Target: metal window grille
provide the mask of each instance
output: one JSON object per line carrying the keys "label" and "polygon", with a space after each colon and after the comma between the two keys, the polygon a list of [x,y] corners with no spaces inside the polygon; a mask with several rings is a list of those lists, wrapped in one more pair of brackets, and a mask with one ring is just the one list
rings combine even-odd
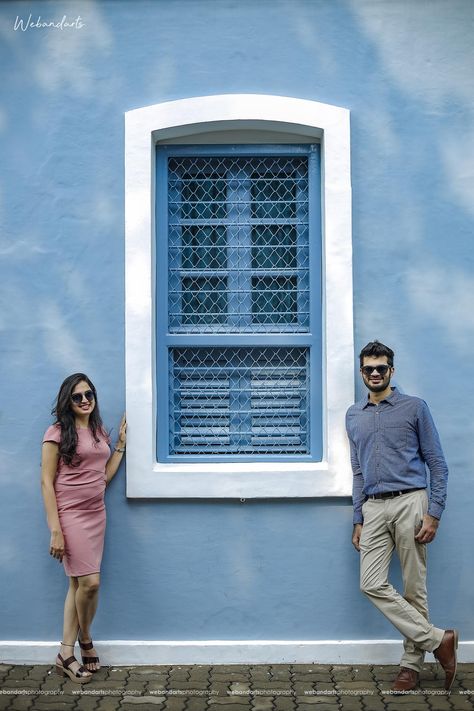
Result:
{"label": "metal window grille", "polygon": [[321,450],[321,412],[319,312],[320,295],[318,239],[318,215],[319,153],[316,147],[266,147],[234,146],[217,149],[213,147],[158,147],[157,152],[157,186],[168,186],[157,198],[157,372],[161,376],[168,370],[168,386],[158,388],[157,452],[159,460],[215,461],[272,457],[279,459],[318,457]]}
{"label": "metal window grille", "polygon": [[268,156],[262,157],[200,156],[194,157],[171,157],[168,162],[169,296],[169,332],[174,333],[285,333],[308,332],[309,326],[308,156]]}
{"label": "metal window grille", "polygon": [[198,347],[194,348],[171,348],[169,354],[169,374],[170,454],[192,455],[309,454],[309,349],[290,347],[260,347],[244,348]]}

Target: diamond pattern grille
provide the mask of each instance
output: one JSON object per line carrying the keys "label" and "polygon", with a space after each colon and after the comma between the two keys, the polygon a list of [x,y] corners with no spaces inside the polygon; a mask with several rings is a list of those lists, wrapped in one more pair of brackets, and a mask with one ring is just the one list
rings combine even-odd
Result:
{"label": "diamond pattern grille", "polygon": [[169,242],[169,327],[170,333],[262,332],[269,333],[308,332],[309,326],[308,157],[267,156],[263,157],[211,157],[170,157],[168,164],[169,195],[168,206]]}
{"label": "diamond pattern grille", "polygon": [[195,347],[170,349],[169,359],[170,375],[170,454],[244,455],[249,454],[309,454],[309,352],[307,348],[290,347],[224,348]]}

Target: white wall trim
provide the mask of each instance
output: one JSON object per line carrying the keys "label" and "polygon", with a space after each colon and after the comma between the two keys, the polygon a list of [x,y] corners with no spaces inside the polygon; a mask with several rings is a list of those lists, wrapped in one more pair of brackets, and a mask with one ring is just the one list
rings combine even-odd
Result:
{"label": "white wall trim", "polygon": [[[398,664],[403,652],[402,642],[395,640],[341,640],[287,641],[281,640],[243,641],[213,640],[207,641],[132,641],[128,640],[96,641],[96,645],[100,652],[101,662],[106,665],[145,665],[156,664],[167,665],[190,664],[310,664]],[[0,663],[23,664],[52,664],[58,649],[58,642],[18,641],[0,641]],[[462,663],[474,663],[474,641],[460,641],[457,660]]]}
{"label": "white wall trim", "polygon": [[[235,497],[240,498],[273,497],[349,496],[351,492],[351,476],[344,424],[345,411],[354,398],[350,153],[350,117],[347,109],[311,101],[287,97],[249,94],[197,97],[168,102],[129,111],[125,116],[126,346],[126,403],[129,432],[127,450],[127,497]],[[323,377],[324,449],[323,462],[315,464],[177,464],[158,464],[155,455],[155,393],[157,385],[154,370],[154,274],[153,270],[155,181],[155,146],[157,142],[221,131],[261,131],[313,138],[321,142],[322,176],[323,281],[325,286],[323,307],[324,367]]]}

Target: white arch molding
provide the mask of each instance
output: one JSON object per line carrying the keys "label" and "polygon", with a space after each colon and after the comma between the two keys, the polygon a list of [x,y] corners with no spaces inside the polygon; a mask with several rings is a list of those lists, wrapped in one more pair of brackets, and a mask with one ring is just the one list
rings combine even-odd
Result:
{"label": "white arch molding", "polygon": [[[199,498],[220,497],[228,498],[349,496],[352,480],[345,430],[345,411],[354,398],[350,153],[350,115],[347,109],[308,100],[278,96],[250,94],[227,94],[176,100],[133,110],[125,113],[125,225],[126,247],[126,405],[129,430],[127,450],[127,497]],[[198,142],[202,133],[217,143],[237,142],[235,137],[246,136],[245,142],[255,142],[265,136],[265,142],[320,142],[322,166],[323,304],[323,461],[316,463],[235,463],[165,464],[155,462],[155,393],[160,384],[160,374],[155,374],[154,341],[154,277],[155,147],[157,142]]]}

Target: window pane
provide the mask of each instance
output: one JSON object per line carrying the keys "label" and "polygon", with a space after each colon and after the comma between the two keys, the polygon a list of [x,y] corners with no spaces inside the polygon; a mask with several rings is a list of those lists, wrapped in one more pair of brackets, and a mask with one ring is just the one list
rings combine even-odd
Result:
{"label": "window pane", "polygon": [[226,280],[212,277],[201,277],[199,278],[184,278],[182,284],[182,303],[183,307],[182,320],[182,324],[222,323],[226,319],[227,303],[227,299]]}
{"label": "window pane", "polygon": [[253,277],[252,282],[252,314],[254,323],[266,324],[291,323],[296,321],[297,317],[297,300],[296,277]]}
{"label": "window pane", "polygon": [[191,348],[175,348],[170,350],[170,454],[230,455],[243,454],[309,454],[309,350],[305,348],[198,348]]}
{"label": "window pane", "polygon": [[[252,228],[252,269],[295,269],[297,266],[297,249],[296,228],[290,225],[265,225]],[[301,248],[298,256],[301,263],[307,267],[307,248]]]}
{"label": "window pane", "polygon": [[191,219],[204,220],[218,218],[225,218],[226,182],[216,175],[194,179],[188,174],[183,174],[180,180],[182,187],[182,215],[184,219]]}
{"label": "window pane", "polygon": [[180,247],[182,256],[182,268],[189,270],[203,270],[208,269],[212,270],[225,269],[226,265],[226,235],[224,227],[203,226],[191,226],[183,228],[181,235],[182,242]]}
{"label": "window pane", "polygon": [[252,217],[263,219],[294,218],[296,215],[296,183],[294,178],[289,178],[283,175],[277,178],[271,176],[264,178],[260,178],[254,173],[252,177],[251,200],[252,198]]}

